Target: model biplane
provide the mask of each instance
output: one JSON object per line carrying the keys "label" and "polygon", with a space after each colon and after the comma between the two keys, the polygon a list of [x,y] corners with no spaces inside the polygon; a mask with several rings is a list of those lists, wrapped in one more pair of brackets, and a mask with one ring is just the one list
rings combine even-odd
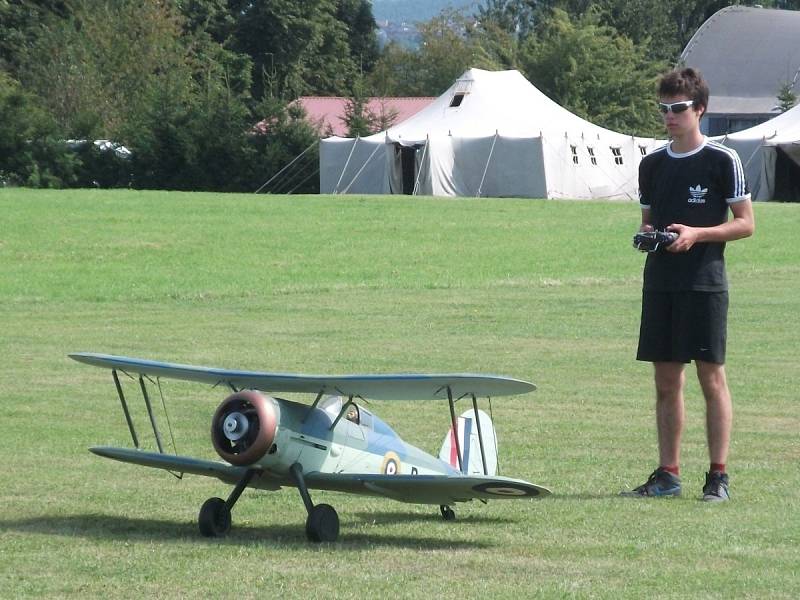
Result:
{"label": "model biplane", "polygon": [[[334,508],[327,504],[313,504],[309,490],[325,490],[385,497],[403,502],[439,505],[443,519],[454,520],[453,503],[475,500],[541,497],[550,494],[548,489],[525,481],[496,475],[497,451],[495,432],[490,416],[478,407],[476,399],[527,393],[535,389],[534,384],[504,377],[466,374],[430,375],[372,375],[316,376],[216,369],[92,353],[70,354],[71,359],[110,370],[135,448],[91,447],[91,453],[116,460],[170,471],[215,477],[234,486],[227,499],[209,498],[199,512],[199,530],[208,537],[225,535],[231,528],[231,511],[246,487],[270,490],[296,486],[307,510],[306,533],[311,541],[334,541],[339,535],[339,518]],[[233,392],[221,402],[211,420],[211,443],[223,462],[166,453],[148,391],[147,381],[160,385],[161,378],[183,380],[228,387]],[[362,405],[366,399],[383,400],[443,399],[449,404],[451,426],[437,458],[403,441],[387,424]],[[118,373],[137,379],[153,430],[158,452],[142,450]],[[276,393],[306,393],[314,395],[313,403],[305,404],[275,397]],[[467,399],[473,406],[457,419],[454,403]]]}

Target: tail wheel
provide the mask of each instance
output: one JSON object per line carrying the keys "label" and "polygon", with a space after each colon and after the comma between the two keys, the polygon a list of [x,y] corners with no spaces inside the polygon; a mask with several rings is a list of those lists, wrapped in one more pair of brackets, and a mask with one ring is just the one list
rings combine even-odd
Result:
{"label": "tail wheel", "polygon": [[454,521],[456,517],[455,512],[450,507],[445,505],[441,505],[440,510],[442,517],[445,521]]}
{"label": "tail wheel", "polygon": [[214,448],[220,457],[233,465],[248,465],[254,463],[264,456],[274,442],[277,425],[276,403],[271,399],[254,390],[246,390],[233,394],[224,400],[217,409],[213,417],[211,431]]}

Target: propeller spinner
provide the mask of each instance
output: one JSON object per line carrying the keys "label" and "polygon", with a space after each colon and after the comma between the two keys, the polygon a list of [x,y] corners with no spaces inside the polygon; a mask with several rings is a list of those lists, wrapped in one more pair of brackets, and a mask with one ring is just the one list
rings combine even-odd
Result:
{"label": "propeller spinner", "polygon": [[239,412],[234,412],[227,415],[223,423],[223,429],[225,437],[230,441],[234,442],[239,440],[249,432],[249,421],[246,416]]}

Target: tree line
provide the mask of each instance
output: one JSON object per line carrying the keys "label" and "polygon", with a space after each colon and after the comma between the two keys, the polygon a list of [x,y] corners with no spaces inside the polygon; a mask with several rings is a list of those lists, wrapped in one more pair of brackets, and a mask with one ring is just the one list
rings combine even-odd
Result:
{"label": "tree line", "polygon": [[[422,42],[416,50],[392,44],[379,48],[370,0],[5,0],[0,0],[0,183],[42,187],[94,186],[186,190],[253,191],[316,141],[319,135],[293,100],[302,95],[336,95],[350,98],[346,118],[351,135],[371,133],[387,123],[366,112],[367,96],[439,96],[466,68],[517,69],[552,99],[581,116],[603,126],[640,135],[660,135],[660,120],[651,105],[656,76],[676,62],[685,43],[709,15],[732,2],[697,0],[484,0],[468,11],[448,10],[419,26]],[[314,172],[294,181],[292,191],[314,192],[319,185]],[[760,1],[761,5],[800,8],[800,1]],[[316,156],[313,149],[306,155],[312,164]],[[93,140],[111,140],[111,144],[94,144]]]}

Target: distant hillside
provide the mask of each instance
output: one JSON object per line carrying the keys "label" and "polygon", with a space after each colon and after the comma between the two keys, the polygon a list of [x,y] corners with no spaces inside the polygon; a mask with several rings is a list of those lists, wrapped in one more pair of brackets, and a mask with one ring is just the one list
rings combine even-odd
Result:
{"label": "distant hillside", "polygon": [[438,15],[444,8],[471,9],[467,12],[475,12],[476,7],[483,2],[476,0],[372,0],[373,12],[376,21],[390,21],[396,23],[406,22],[411,23],[429,20]]}

